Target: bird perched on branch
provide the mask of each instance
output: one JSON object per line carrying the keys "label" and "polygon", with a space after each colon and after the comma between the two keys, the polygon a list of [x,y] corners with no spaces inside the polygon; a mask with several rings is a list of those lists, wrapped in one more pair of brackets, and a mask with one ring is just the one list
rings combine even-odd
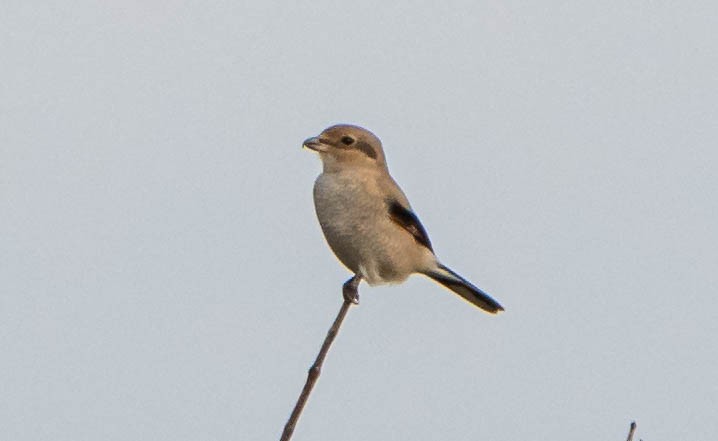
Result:
{"label": "bird perched on branch", "polygon": [[344,284],[344,298],[358,304],[357,288],[362,279],[372,285],[404,282],[413,272],[425,275],[454,292],[472,304],[490,313],[502,311],[503,307],[487,294],[438,261],[426,231],[413,211],[405,195],[389,173],[381,142],[373,133],[361,127],[341,124],[329,127],[318,136],[306,139],[302,146],[318,152],[323,164],[323,171],[316,180],[314,187],[314,199],[317,216],[327,242],[337,257],[355,275]]}

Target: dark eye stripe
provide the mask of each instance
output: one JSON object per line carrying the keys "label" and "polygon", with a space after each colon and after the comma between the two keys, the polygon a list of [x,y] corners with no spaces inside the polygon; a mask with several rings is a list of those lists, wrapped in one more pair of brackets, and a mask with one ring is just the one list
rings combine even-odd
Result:
{"label": "dark eye stripe", "polygon": [[354,148],[360,151],[368,156],[373,159],[377,159],[377,154],[375,150],[367,143],[365,142],[359,141],[351,148]]}

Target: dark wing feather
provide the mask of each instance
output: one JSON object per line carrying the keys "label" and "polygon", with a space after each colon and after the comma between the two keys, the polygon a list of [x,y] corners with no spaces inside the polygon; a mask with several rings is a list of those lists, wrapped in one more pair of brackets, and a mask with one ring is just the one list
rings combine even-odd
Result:
{"label": "dark wing feather", "polygon": [[387,200],[388,212],[391,219],[394,222],[412,235],[416,241],[433,252],[432,246],[427,233],[416,215],[409,209],[405,207],[395,200]]}

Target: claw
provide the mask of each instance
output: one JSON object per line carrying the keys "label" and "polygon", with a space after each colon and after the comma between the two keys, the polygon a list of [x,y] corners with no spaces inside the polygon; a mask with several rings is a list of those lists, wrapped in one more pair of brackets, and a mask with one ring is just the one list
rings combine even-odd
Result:
{"label": "claw", "polygon": [[356,289],[347,289],[346,286],[343,290],[343,296],[344,300],[352,303],[356,305],[360,304],[359,303],[359,297],[358,293]]}
{"label": "claw", "polygon": [[344,300],[353,304],[358,305],[359,301],[358,286],[361,281],[361,276],[356,275],[344,283],[342,291]]}

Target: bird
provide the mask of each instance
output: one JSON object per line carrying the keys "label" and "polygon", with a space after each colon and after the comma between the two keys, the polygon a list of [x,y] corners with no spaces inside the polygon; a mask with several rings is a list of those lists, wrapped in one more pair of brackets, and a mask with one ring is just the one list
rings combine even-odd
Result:
{"label": "bird", "polygon": [[488,313],[495,314],[505,309],[489,295],[440,262],[435,254],[429,237],[402,190],[389,173],[382,144],[379,138],[370,131],[357,125],[339,124],[328,127],[317,136],[306,139],[301,146],[318,153],[324,168],[314,183],[313,194],[316,214],[327,243],[341,263],[354,274],[343,286],[343,296],[346,301],[358,304],[358,286],[363,279],[371,286],[401,283],[413,274],[422,274],[457,294],[465,300]]}

